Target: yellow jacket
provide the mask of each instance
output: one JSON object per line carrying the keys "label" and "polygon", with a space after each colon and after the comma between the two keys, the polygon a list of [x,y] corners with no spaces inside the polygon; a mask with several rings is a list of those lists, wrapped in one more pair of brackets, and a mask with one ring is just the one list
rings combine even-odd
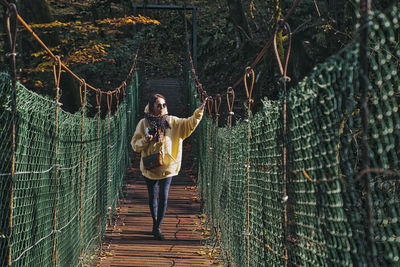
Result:
{"label": "yellow jacket", "polygon": [[[197,109],[190,118],[180,118],[173,116],[169,116],[168,121],[171,127],[170,129],[166,129],[163,143],[152,141],[148,142],[145,138],[145,129],[150,127],[150,125],[146,119],[141,119],[138,124],[131,142],[133,150],[141,153],[140,169],[143,175],[148,178],[154,180],[158,180],[177,175],[179,172],[181,167],[182,153],[182,146],[183,140],[190,136],[201,120],[203,115],[203,110]],[[159,153],[161,150],[164,160],[164,165],[147,171],[144,167],[142,158],[152,154]]]}

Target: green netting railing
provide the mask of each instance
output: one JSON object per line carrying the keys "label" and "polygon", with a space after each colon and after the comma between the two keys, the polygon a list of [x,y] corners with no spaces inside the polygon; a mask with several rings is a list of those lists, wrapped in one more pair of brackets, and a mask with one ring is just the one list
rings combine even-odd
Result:
{"label": "green netting railing", "polygon": [[[56,113],[57,101],[33,93],[18,83],[16,90],[16,112],[12,114],[12,82],[6,73],[0,73],[0,120],[2,128],[0,135],[0,210],[1,217],[0,226],[0,266],[76,266],[90,262],[90,257],[100,245],[107,224],[112,217],[120,196],[124,174],[130,161],[129,134],[133,134],[136,123],[136,117],[139,98],[139,76],[135,74],[127,87],[126,96],[114,113],[108,112],[103,120],[98,116],[91,118],[82,116],[82,110],[73,115],[60,109]],[[14,121],[16,126],[15,157],[15,174],[12,178],[12,126]]]}
{"label": "green netting railing", "polygon": [[[239,120],[234,127],[216,127],[216,119],[204,118],[192,139],[199,162],[198,183],[200,192],[211,227],[217,229],[219,234],[214,236],[221,246],[230,266],[400,266],[400,172],[399,168],[400,148],[400,117],[399,113],[400,93],[399,73],[400,67],[399,27],[400,11],[396,6],[389,14],[374,14],[369,32],[369,73],[368,116],[369,126],[366,138],[370,163],[368,170],[363,167],[362,142],[363,130],[361,112],[359,41],[353,44],[316,67],[310,75],[287,92],[287,135],[283,137],[283,101],[264,100],[262,110],[250,118],[249,122]],[[199,105],[193,82],[189,74],[187,82],[193,108]],[[285,138],[287,153],[287,182],[283,178],[283,148]]]}

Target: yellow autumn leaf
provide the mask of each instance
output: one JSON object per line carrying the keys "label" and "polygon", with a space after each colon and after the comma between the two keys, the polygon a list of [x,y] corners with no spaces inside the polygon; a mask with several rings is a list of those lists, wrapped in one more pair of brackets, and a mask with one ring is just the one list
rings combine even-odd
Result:
{"label": "yellow autumn leaf", "polygon": [[43,83],[39,80],[35,81],[35,84],[33,84],[37,87],[43,87]]}
{"label": "yellow autumn leaf", "polygon": [[211,235],[209,231],[206,231],[202,233],[204,236],[210,236]]}
{"label": "yellow autumn leaf", "polygon": [[205,252],[206,251],[200,250],[196,252],[196,253],[200,255],[204,255],[207,253]]}

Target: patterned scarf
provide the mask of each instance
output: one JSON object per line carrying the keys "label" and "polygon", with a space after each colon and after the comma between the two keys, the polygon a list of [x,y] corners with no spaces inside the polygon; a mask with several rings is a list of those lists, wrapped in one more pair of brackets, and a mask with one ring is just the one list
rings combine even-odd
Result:
{"label": "patterned scarf", "polygon": [[156,116],[151,116],[150,113],[145,113],[145,117],[148,122],[155,130],[156,131],[155,136],[155,141],[161,142],[163,141],[163,137],[165,133],[165,130],[171,128],[169,123],[168,122],[168,115]]}

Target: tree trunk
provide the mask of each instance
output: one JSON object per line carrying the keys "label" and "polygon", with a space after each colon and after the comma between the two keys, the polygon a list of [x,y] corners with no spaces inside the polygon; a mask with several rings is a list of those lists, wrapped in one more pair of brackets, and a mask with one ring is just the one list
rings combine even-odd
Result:
{"label": "tree trunk", "polygon": [[230,18],[231,20],[242,37],[242,41],[252,38],[252,34],[242,5],[241,0],[227,0],[228,8],[229,6]]}
{"label": "tree trunk", "polygon": [[51,22],[54,20],[52,15],[50,9],[49,5],[46,0],[18,0],[17,3],[17,8],[22,17],[29,23],[46,23]]}
{"label": "tree trunk", "polygon": [[7,31],[6,20],[6,8],[2,6],[2,9],[0,13],[0,24],[1,34],[5,37],[0,40],[0,46],[3,50],[5,52],[0,54],[0,70],[3,71],[9,69],[8,61],[5,55],[5,54],[10,52],[10,48],[9,47]]}

